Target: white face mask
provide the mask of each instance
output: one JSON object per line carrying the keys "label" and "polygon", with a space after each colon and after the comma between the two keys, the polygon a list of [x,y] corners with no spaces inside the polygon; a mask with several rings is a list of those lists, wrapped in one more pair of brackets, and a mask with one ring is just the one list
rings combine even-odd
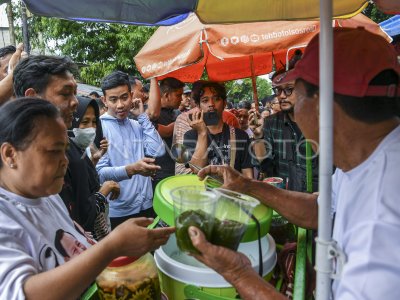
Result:
{"label": "white face mask", "polygon": [[96,135],[96,129],[91,127],[92,128],[83,128],[85,129],[77,128],[73,128],[73,132],[75,136],[75,137],[71,139],[82,149],[86,149],[88,146],[94,142]]}

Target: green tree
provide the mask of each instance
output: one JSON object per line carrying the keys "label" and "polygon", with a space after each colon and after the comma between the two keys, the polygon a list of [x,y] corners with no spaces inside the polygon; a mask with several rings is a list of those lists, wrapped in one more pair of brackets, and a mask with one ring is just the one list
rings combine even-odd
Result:
{"label": "green tree", "polygon": [[[230,81],[226,83],[226,87],[229,101],[236,103],[242,100],[247,100],[253,102],[253,93],[252,82],[250,78],[240,80]],[[256,82],[258,99],[260,100],[269,95],[272,94],[271,85],[269,81],[258,76]]]}
{"label": "green tree", "polygon": [[[80,66],[80,82],[99,86],[102,77],[114,70],[120,70],[128,73],[132,75],[140,75],[136,69],[133,58],[155,31],[157,27],[151,27],[104,23],[80,22],[36,16],[32,16],[29,20],[29,24],[31,43],[31,48],[35,48],[43,52],[69,56],[73,60]],[[21,36],[20,29],[17,35]]]}
{"label": "green tree", "polygon": [[374,22],[379,23],[393,16],[394,15],[389,15],[382,12],[378,9],[375,3],[369,3],[367,7],[364,9],[363,13],[368,17],[374,21]]}

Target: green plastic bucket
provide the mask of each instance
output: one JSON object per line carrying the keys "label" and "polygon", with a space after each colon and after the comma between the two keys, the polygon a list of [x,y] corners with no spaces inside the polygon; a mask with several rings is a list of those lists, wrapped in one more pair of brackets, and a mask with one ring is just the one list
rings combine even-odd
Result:
{"label": "green plastic bucket", "polygon": [[[203,300],[235,299],[237,293],[235,289],[218,274],[195,259],[179,251],[176,245],[175,235],[172,235],[166,245],[163,246],[156,250],[154,256],[159,273],[161,288],[165,299],[172,300],[198,299]],[[276,253],[275,242],[269,234],[262,238],[263,266],[264,271],[263,276],[268,281],[276,262]],[[246,255],[250,260],[255,271],[257,272],[259,264],[258,257],[258,240],[253,242],[241,243],[238,250]]]}

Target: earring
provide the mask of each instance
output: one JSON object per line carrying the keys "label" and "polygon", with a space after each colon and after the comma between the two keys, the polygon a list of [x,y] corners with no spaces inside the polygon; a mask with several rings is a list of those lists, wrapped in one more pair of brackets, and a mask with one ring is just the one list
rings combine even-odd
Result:
{"label": "earring", "polygon": [[13,169],[15,167],[13,163],[12,162],[9,166],[11,166],[9,167]]}

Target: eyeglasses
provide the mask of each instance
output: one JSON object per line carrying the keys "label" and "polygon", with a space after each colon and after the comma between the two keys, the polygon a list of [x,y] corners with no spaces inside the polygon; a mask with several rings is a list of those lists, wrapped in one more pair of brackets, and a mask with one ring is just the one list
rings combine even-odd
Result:
{"label": "eyeglasses", "polygon": [[290,87],[282,88],[278,86],[279,87],[274,87],[273,90],[276,96],[277,96],[281,95],[282,91],[284,92],[285,96],[289,96],[293,93],[294,87]]}

